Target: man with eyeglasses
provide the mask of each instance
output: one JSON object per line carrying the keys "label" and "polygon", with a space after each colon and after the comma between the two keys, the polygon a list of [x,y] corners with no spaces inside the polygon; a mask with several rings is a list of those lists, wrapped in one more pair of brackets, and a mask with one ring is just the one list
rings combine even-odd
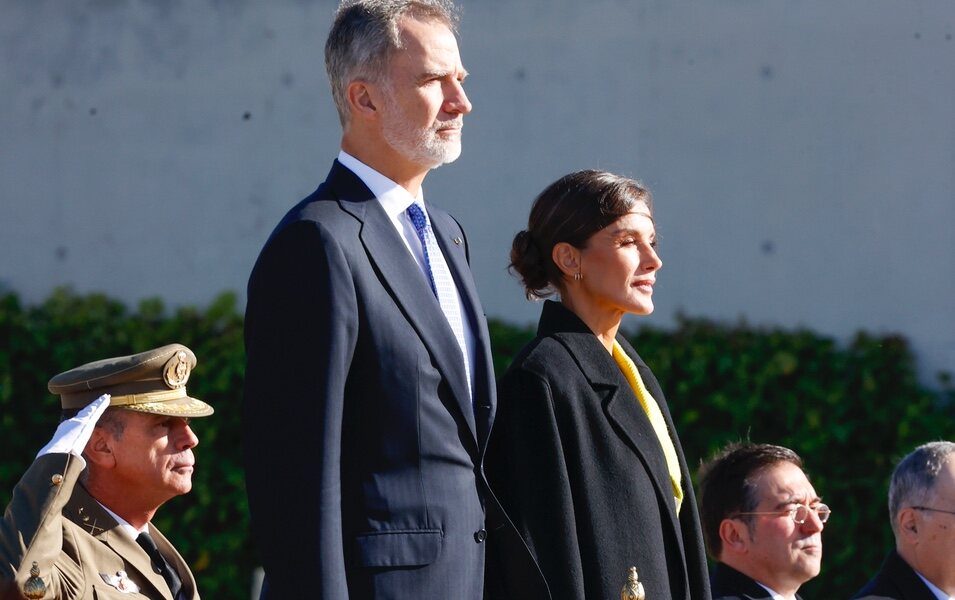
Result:
{"label": "man with eyeglasses", "polygon": [[897,547],[887,557],[875,577],[854,596],[852,600],[952,600],[955,596],[955,459],[955,442],[939,441],[921,445],[900,461],[891,478],[888,501],[890,521]]}
{"label": "man with eyeglasses", "polygon": [[821,533],[831,511],[822,503],[805,474],[801,458],[790,449],[769,444],[735,443],[725,448],[701,468],[699,503],[705,542],[709,553],[718,562],[710,574],[713,600],[802,600],[797,593],[800,586],[820,573],[822,553]]}

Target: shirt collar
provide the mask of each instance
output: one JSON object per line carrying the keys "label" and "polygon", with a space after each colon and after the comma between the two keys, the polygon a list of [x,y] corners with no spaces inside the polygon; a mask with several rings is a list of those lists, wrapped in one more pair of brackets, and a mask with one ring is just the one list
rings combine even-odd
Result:
{"label": "shirt collar", "polygon": [[393,219],[405,212],[412,203],[417,202],[423,207],[423,190],[419,190],[418,197],[413,196],[404,188],[343,150],[338,154],[338,161],[344,166],[356,174],[376,197],[389,217]]}
{"label": "shirt collar", "polygon": [[779,594],[772,589],[765,585],[757,581],[755,582],[766,590],[771,596],[775,600],[785,600],[783,596]]}
{"label": "shirt collar", "polygon": [[133,540],[136,540],[140,533],[149,533],[149,524],[145,525],[142,530],[138,530],[125,520],[107,507],[97,501],[104,510],[112,517],[116,520],[122,530],[126,532]]}
{"label": "shirt collar", "polygon": [[931,582],[920,573],[917,571],[915,571],[916,575],[922,580],[938,600],[955,600],[952,596],[950,596]]}

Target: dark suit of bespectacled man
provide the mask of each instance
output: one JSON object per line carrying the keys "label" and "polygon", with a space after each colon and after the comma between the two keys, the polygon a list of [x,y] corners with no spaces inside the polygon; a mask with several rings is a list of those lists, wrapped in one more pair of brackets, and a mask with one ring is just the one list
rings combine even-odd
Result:
{"label": "dark suit of bespectacled man", "polygon": [[480,464],[496,405],[487,325],[469,267],[468,244],[461,226],[446,212],[423,200],[422,183],[430,169],[459,157],[463,118],[472,108],[462,86],[466,75],[457,47],[453,9],[445,1],[361,1],[342,3],[326,42],[326,66],[343,129],[340,152],[323,184],[286,214],[266,242],[250,275],[245,330],[247,363],[244,409],[244,454],[253,533],[267,573],[263,598],[306,597],[313,599],[416,598],[477,600],[483,597],[484,551],[490,510],[495,507]]}

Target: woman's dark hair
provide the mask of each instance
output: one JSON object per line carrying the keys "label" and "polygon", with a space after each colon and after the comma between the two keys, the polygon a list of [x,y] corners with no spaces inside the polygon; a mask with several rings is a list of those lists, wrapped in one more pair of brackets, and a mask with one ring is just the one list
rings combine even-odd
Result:
{"label": "woman's dark hair", "polygon": [[578,248],[584,248],[591,236],[630,212],[636,203],[643,203],[652,211],[651,193],[637,181],[604,171],[594,170],[581,170],[562,177],[547,187],[535,200],[529,216],[527,229],[518,233],[512,243],[509,270],[521,278],[528,299],[545,298],[563,289],[562,273],[552,259],[552,250],[557,243],[566,242]]}

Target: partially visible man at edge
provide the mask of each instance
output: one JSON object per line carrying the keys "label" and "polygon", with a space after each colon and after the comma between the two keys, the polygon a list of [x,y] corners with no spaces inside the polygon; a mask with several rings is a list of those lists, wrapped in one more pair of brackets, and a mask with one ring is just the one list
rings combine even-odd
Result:
{"label": "partially visible man at edge", "polygon": [[199,596],[191,570],[170,542],[150,522],[163,503],[191,490],[195,460],[192,450],[199,444],[189,419],[213,414],[212,406],[188,396],[185,385],[197,359],[190,349],[177,343],[133,355],[99,360],[59,374],[49,381],[49,391],[60,396],[63,418],[54,435],[18,483],[0,525],[0,599],[86,600],[127,597],[161,600],[198,600]]}
{"label": "partially visible man at edge", "polygon": [[484,594],[485,542],[496,503],[488,490],[481,463],[494,412],[495,392],[487,326],[468,264],[468,246],[463,230],[449,214],[423,199],[422,183],[430,170],[459,157],[463,118],[472,108],[462,86],[466,75],[455,38],[456,15],[452,3],[442,0],[346,0],[339,8],[325,46],[326,68],[343,129],[340,152],[323,185],[287,213],[266,243],[250,276],[246,317],[247,366],[244,411],[244,454],[253,530],[267,571],[263,598],[357,599],[400,598],[480,600]]}
{"label": "partially visible man at edge", "polygon": [[938,441],[921,445],[900,461],[893,473],[890,484],[888,504],[890,521],[897,547],[885,559],[879,571],[872,580],[853,596],[853,600],[952,600],[955,596],[955,442]]}
{"label": "partially visible man at edge", "polygon": [[802,600],[797,591],[802,585],[820,573],[822,554],[822,531],[830,513],[829,507],[822,503],[804,472],[801,458],[789,448],[767,444],[730,444],[700,469],[700,501],[704,538],[711,557],[718,562],[710,575],[713,600]]}

